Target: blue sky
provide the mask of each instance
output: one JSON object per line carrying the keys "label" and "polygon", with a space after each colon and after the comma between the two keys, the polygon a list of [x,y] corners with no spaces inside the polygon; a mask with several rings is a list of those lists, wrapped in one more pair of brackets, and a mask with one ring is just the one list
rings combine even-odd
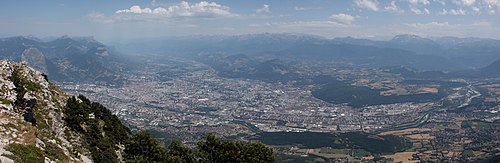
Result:
{"label": "blue sky", "polygon": [[110,41],[122,39],[186,35],[215,35],[222,34],[226,35],[270,32],[271,33],[300,33],[318,35],[329,38],[350,36],[364,38],[387,38],[400,34],[413,34],[432,37],[437,36],[484,37],[500,39],[500,0],[345,0],[224,0],[202,1],[142,0],[50,0],[46,1],[34,0],[3,0],[0,4],[0,37],[4,37],[20,35],[31,35],[39,37],[68,35],[75,36],[93,36],[99,40]]}

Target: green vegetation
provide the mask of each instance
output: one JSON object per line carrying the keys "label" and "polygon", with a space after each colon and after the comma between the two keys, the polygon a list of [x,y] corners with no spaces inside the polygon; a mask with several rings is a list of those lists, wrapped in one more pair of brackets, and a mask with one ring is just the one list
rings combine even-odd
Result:
{"label": "green vegetation", "polygon": [[3,104],[10,104],[11,102],[9,100],[2,98],[0,98],[0,103]]}
{"label": "green vegetation", "polygon": [[203,141],[198,142],[198,149],[202,160],[206,162],[273,162],[276,160],[273,156],[273,150],[260,143],[245,143],[223,140],[220,139],[212,135],[207,135]]}
{"label": "green vegetation", "polygon": [[40,162],[44,162],[44,158],[46,157],[52,160],[56,160],[59,162],[69,162],[69,159],[64,153],[56,144],[50,143],[46,143],[44,150],[42,150],[33,145],[13,144],[9,144],[6,149],[12,153],[12,155],[7,155],[7,157],[12,159],[16,162],[31,162],[35,163]]}
{"label": "green vegetation", "polygon": [[[41,86],[27,79],[22,77],[21,74],[20,68],[17,68],[15,67],[12,72],[10,79],[14,84],[16,87],[15,89],[18,94],[18,97],[23,97],[27,90],[28,91],[41,91]],[[21,95],[23,96],[20,96]]]}
{"label": "green vegetation", "polygon": [[166,155],[166,152],[162,146],[153,138],[152,138],[150,134],[144,131],[141,131],[132,136],[128,142],[125,146],[125,158],[124,156],[126,162],[175,162],[174,158],[171,158]]}
{"label": "green vegetation", "polygon": [[64,112],[65,116],[64,120],[69,128],[74,131],[82,134],[84,138],[85,146],[90,150],[92,157],[95,162],[117,162],[118,158],[115,151],[119,149],[117,145],[126,143],[131,133],[129,129],[120,122],[120,120],[107,109],[99,103],[93,103],[83,96],[81,94],[78,98],[72,97],[68,99]]}
{"label": "green vegetation", "polygon": [[[315,148],[330,147],[336,149],[362,149],[373,154],[385,154],[398,152],[407,148],[412,144],[403,138],[391,135],[381,136],[360,132],[338,133],[339,134],[327,133],[303,132],[265,132],[260,134],[256,139],[261,140],[264,144],[275,145],[296,145],[311,149]],[[361,150],[356,153],[364,154]]]}
{"label": "green vegetation", "polygon": [[34,163],[43,163],[44,161],[44,155],[42,151],[38,148],[33,145],[12,144],[11,144],[6,147],[6,150],[10,151],[13,154],[5,156],[17,162]]}
{"label": "green vegetation", "polygon": [[257,140],[259,140],[265,144],[274,145],[298,145],[302,146],[306,148],[318,148],[325,147],[340,148],[345,147],[339,143],[334,142],[340,140],[335,135],[328,133],[303,132],[264,132],[259,134]]}
{"label": "green vegetation", "polygon": [[10,122],[5,126],[10,128],[19,129],[16,127],[19,127],[11,122]]}
{"label": "green vegetation", "polygon": [[500,123],[498,122],[489,122],[477,120],[467,120],[469,121],[464,121],[461,123],[461,127],[464,128],[496,128],[500,127]]}
{"label": "green vegetation", "polygon": [[356,157],[364,157],[369,155],[370,153],[363,149],[356,149],[352,150],[352,155]]}
{"label": "green vegetation", "polygon": [[299,156],[295,155],[277,154],[276,158],[277,162],[286,163],[294,163],[298,162],[305,163],[310,163],[327,162],[333,162],[335,161],[325,158],[323,158],[319,156],[313,155]]}
{"label": "green vegetation", "polygon": [[366,150],[366,151],[377,154],[384,154],[393,153],[397,152],[402,151],[410,144],[404,139],[397,136],[391,135],[386,135],[382,136],[367,134],[369,133],[357,132],[350,132],[348,133],[344,133],[340,134],[340,138],[347,140],[347,142],[355,147]]}
{"label": "green vegetation", "polygon": [[39,92],[41,91],[41,87],[37,84],[23,77],[21,72],[22,68],[23,67],[13,67],[13,70],[11,74],[10,79],[13,83],[15,86],[14,90],[15,90],[17,94],[16,97],[14,104],[17,108],[23,108],[22,112],[24,112],[23,116],[25,121],[31,122],[33,125],[37,125],[36,119],[34,118],[33,109],[34,108],[36,104],[36,100],[34,99],[29,100],[25,99],[24,100],[24,95],[29,91],[34,91]]}
{"label": "green vegetation", "polygon": [[62,149],[57,146],[57,145],[53,143],[48,142],[46,143],[45,144],[45,148],[44,152],[46,157],[50,158],[52,160],[57,160],[60,162],[69,162],[69,158],[65,155]]}
{"label": "green vegetation", "polygon": [[65,117],[64,119],[68,127],[73,131],[83,135],[84,145],[90,150],[93,161],[98,162],[118,162],[118,158],[115,151],[119,149],[117,145],[124,145],[124,162],[196,162],[201,159],[204,162],[274,162],[273,149],[266,146],[260,143],[246,143],[224,140],[222,140],[212,135],[209,135],[199,142],[197,148],[193,149],[187,148],[177,141],[173,141],[165,148],[145,130],[132,135],[129,129],[121,123],[119,119],[103,106],[98,103],[93,103],[83,96],[81,94],[78,98],[74,97],[69,98],[64,110]]}
{"label": "green vegetation", "polygon": [[171,143],[172,141],[176,139],[175,137],[165,132],[160,131],[156,130],[146,130],[146,132],[148,132],[152,137],[166,145]]}
{"label": "green vegetation", "polygon": [[[52,122],[52,118],[49,117],[46,109],[41,109],[41,107],[39,106],[34,106],[36,107],[30,110],[32,110],[32,114],[35,122],[37,122],[36,125],[37,128],[43,130],[50,130],[50,125],[48,124],[52,124],[49,122]],[[51,135],[50,131],[49,133],[44,136],[46,136]],[[46,111],[43,111],[44,110]]]}
{"label": "green vegetation", "polygon": [[144,131],[142,131],[132,136],[129,142],[125,146],[125,162],[195,162],[199,161],[206,162],[274,162],[273,150],[260,143],[245,143],[232,141],[222,140],[212,135],[208,135],[202,140],[198,142],[198,147],[193,150],[184,146],[179,141],[174,141],[164,149],[150,134]]}
{"label": "green vegetation", "polygon": [[438,93],[434,94],[430,93],[421,94],[401,95],[394,95],[386,96],[380,95],[380,91],[384,91],[381,89],[371,89],[367,87],[361,86],[355,86],[348,83],[343,82],[339,81],[332,81],[311,93],[315,97],[328,102],[336,104],[347,103],[352,106],[357,107],[372,105],[389,104],[407,102],[426,102],[440,99],[446,96],[447,89],[459,85],[455,82],[425,81],[414,81],[405,81],[402,83],[411,84],[428,84],[430,83],[435,84],[439,84],[440,86]]}
{"label": "green vegetation", "polygon": [[323,147],[322,149],[321,147],[319,153],[330,154],[348,154],[349,152],[345,150],[341,149],[337,149],[328,147]]}
{"label": "green vegetation", "polygon": [[461,155],[463,158],[467,158],[475,156],[474,155],[472,150],[464,150]]}

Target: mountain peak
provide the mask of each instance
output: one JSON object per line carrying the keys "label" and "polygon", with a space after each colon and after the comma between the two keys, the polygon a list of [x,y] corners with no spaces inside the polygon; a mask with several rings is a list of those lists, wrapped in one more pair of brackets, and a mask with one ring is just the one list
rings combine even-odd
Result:
{"label": "mountain peak", "polygon": [[119,65],[112,63],[114,53],[108,49],[105,45],[97,41],[92,37],[74,37],[66,35],[47,42],[34,40],[34,39],[30,37],[20,36],[3,39],[0,43],[0,59],[7,59],[18,62],[23,60],[29,62],[29,65],[49,75],[58,82],[67,81],[88,81],[116,79],[116,75],[112,69],[116,67],[110,68],[110,65]]}
{"label": "mountain peak", "polygon": [[91,43],[97,43],[102,45],[103,44],[95,40],[93,36],[71,36],[65,35],[63,36],[62,36],[54,40],[55,41],[72,41],[76,42]]}
{"label": "mountain peak", "polygon": [[40,39],[37,38],[33,36],[12,36],[14,37],[10,37],[2,39],[2,41],[8,41],[25,42],[25,43],[32,42],[40,42]]}
{"label": "mountain peak", "polygon": [[405,42],[418,41],[427,40],[425,41],[430,40],[416,35],[407,34],[404,34],[402,35],[397,35],[390,40],[398,42]]}

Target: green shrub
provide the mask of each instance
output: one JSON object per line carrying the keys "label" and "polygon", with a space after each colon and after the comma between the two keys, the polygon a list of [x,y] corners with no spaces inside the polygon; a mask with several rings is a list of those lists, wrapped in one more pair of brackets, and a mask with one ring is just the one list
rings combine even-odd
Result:
{"label": "green shrub", "polygon": [[11,144],[6,147],[6,150],[10,151],[13,154],[5,156],[17,162],[28,163],[43,163],[44,161],[44,156],[42,151],[33,145],[12,144]]}
{"label": "green shrub", "polygon": [[[65,115],[64,119],[67,125],[71,130],[82,134],[84,139],[84,146],[90,150],[93,161],[98,162],[119,162],[115,150],[118,150],[117,144],[125,144],[128,140],[130,136],[130,130],[122,124],[118,117],[114,115],[105,107],[98,103],[92,102],[83,96],[81,94],[78,98],[74,97],[69,98],[63,111]],[[90,114],[94,114],[94,118],[89,117]],[[85,125],[85,128],[81,127]]]}
{"label": "green shrub", "polygon": [[5,104],[11,104],[11,102],[10,101],[6,99],[0,98],[0,103]]}

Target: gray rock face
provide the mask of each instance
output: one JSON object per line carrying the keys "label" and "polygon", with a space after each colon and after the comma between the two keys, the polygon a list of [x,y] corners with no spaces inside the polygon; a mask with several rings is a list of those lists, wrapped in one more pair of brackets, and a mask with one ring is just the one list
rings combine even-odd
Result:
{"label": "gray rock face", "polygon": [[105,45],[98,42],[90,38],[80,38],[62,37],[55,40],[46,42],[31,38],[21,37],[12,37],[8,38],[0,39],[0,59],[9,60],[17,62],[24,61],[31,67],[49,76],[50,79],[59,82],[90,82],[94,81],[114,83],[120,80],[119,75],[114,71],[121,66],[121,62],[116,61],[114,53],[110,52]]}
{"label": "gray rock face", "polygon": [[[62,111],[69,96],[64,93],[56,86],[45,79],[40,71],[36,71],[28,66],[24,63],[19,64],[7,61],[0,60],[0,156],[0,162],[12,162],[10,155],[17,155],[12,151],[8,151],[9,147],[15,144],[19,144],[27,147],[32,146],[37,148],[42,151],[44,162],[50,162],[54,161],[59,162],[86,162],[85,156],[89,154],[88,150],[82,147],[82,143],[81,136],[71,131],[65,124],[63,119],[64,115]],[[26,58],[39,57],[36,50],[32,49],[26,51]],[[47,153],[58,154],[55,156],[47,155]]]}
{"label": "gray rock face", "polygon": [[45,74],[49,75],[49,73],[47,69],[47,65],[45,57],[42,52],[35,48],[28,48],[22,53],[21,60],[27,62],[29,66]]}

